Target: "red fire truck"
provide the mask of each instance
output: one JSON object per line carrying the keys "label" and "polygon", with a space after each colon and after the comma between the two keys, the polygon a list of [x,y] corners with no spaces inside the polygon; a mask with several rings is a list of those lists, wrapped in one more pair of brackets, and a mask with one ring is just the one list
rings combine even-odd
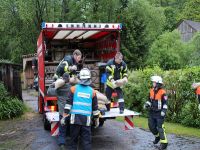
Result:
{"label": "red fire truck", "polygon": [[57,120],[57,117],[51,117],[49,120],[47,112],[57,112],[57,97],[47,96],[47,90],[48,86],[53,82],[53,76],[55,72],[57,66],[62,59],[66,55],[70,55],[76,49],[80,49],[83,54],[84,61],[82,65],[90,69],[92,73],[92,80],[94,85],[96,89],[102,92],[104,91],[105,83],[101,81],[105,74],[105,64],[107,60],[113,58],[116,52],[120,50],[120,33],[122,28],[122,24],[116,23],[50,23],[42,22],[42,29],[38,38],[37,43],[38,70],[38,80],[39,88],[38,103],[38,107],[39,113],[44,114],[44,128],[49,130],[50,126],[51,119]]}

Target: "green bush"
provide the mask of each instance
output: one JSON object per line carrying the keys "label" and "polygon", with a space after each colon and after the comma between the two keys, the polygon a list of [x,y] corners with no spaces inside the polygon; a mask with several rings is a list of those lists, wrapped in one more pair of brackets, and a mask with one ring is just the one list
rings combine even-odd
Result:
{"label": "green bush", "polygon": [[200,110],[199,112],[197,103],[189,102],[184,106],[181,116],[182,117],[181,122],[181,123],[188,126],[199,127],[200,127]]}
{"label": "green bush", "polygon": [[23,114],[24,110],[24,107],[25,109],[23,102],[16,98],[14,98],[10,96],[9,95],[4,86],[1,82],[0,84],[0,119],[8,119],[12,118],[17,117]]}
{"label": "green bush", "polygon": [[197,123],[197,120],[199,120],[199,116],[197,115],[197,111],[198,111],[197,107],[193,107],[193,111],[189,110],[190,106],[197,105],[196,97],[194,91],[191,87],[191,84],[195,81],[200,81],[200,67],[196,67],[177,70],[164,71],[157,66],[153,68],[146,68],[146,69],[129,72],[129,80],[128,84],[124,88],[124,94],[126,105],[129,109],[132,109],[141,112],[146,116],[146,111],[143,110],[143,105],[148,97],[150,87],[151,89],[151,84],[150,77],[153,75],[159,75],[163,77],[164,83],[164,88],[166,89],[168,97],[168,105],[167,120],[173,122],[182,123],[180,124],[196,127],[200,127],[200,123]]}

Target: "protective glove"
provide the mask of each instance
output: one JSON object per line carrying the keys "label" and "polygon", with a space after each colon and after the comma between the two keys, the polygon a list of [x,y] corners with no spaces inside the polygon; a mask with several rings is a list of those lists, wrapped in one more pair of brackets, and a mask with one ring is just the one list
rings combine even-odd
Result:
{"label": "protective glove", "polygon": [[77,70],[77,66],[75,65],[71,66],[69,66],[69,70],[72,71],[76,71]]}
{"label": "protective glove", "polygon": [[66,117],[62,117],[62,120],[61,118],[60,122],[63,127],[66,123],[65,119],[66,121]]}
{"label": "protective glove", "polygon": [[113,78],[111,81],[113,89],[114,88],[116,88],[117,87],[116,82]]}
{"label": "protective glove", "polygon": [[198,106],[199,112],[200,110],[200,103]]}
{"label": "protective glove", "polygon": [[164,111],[161,111],[161,116],[164,117],[166,115]]}
{"label": "protective glove", "polygon": [[54,74],[53,79],[55,82],[58,78],[58,75]]}
{"label": "protective glove", "polygon": [[151,103],[148,101],[146,101],[143,107],[145,108],[143,109],[147,109],[151,107]]}

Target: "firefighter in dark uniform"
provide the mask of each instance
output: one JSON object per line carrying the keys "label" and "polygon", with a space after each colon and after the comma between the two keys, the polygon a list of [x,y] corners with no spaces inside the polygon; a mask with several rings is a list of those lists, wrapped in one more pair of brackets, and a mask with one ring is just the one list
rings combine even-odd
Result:
{"label": "firefighter in dark uniform", "polygon": [[70,74],[70,76],[76,75],[77,66],[81,59],[82,55],[81,51],[77,49],[73,52],[73,55],[69,55],[65,56],[61,62],[59,64],[56,69],[56,72],[54,76],[54,79],[56,79],[63,75],[66,72]]}
{"label": "firefighter in dark uniform", "polygon": [[71,145],[71,149],[73,150],[77,150],[79,135],[81,140],[83,150],[91,150],[91,119],[92,117],[97,119],[99,116],[99,114],[96,94],[95,90],[90,86],[91,82],[91,75],[90,71],[86,68],[83,68],[80,72],[80,80],[79,84],[76,85],[71,87],[71,91],[69,97],[69,102],[68,100],[65,106],[65,115],[63,116],[68,116],[69,113],[70,115],[70,127]]}
{"label": "firefighter in dark uniform", "polygon": [[[123,55],[119,52],[117,52],[114,58],[108,61],[106,67],[107,79],[106,86],[107,84],[106,91],[106,95],[108,100],[111,101],[111,97],[113,92],[115,91],[117,92],[119,107],[121,115],[124,111],[124,103],[123,92],[121,88],[122,87],[117,87],[117,82],[122,79],[123,80],[126,82],[128,81],[127,74],[127,67],[126,63],[121,59],[123,59]],[[110,103],[106,105],[108,112],[110,109]]]}
{"label": "firefighter in dark uniform", "polygon": [[154,139],[153,143],[156,144],[160,141],[160,149],[166,149],[168,144],[164,126],[164,121],[167,109],[167,100],[166,91],[162,88],[163,82],[161,77],[159,76],[153,76],[152,75],[151,80],[153,83],[153,88],[150,89],[150,93],[149,100],[145,103],[144,108],[148,109],[149,110],[149,114],[148,125],[150,130],[153,134],[155,137],[155,141]]}
{"label": "firefighter in dark uniform", "polygon": [[[58,144],[60,148],[60,149],[64,149],[64,148],[66,144],[66,129],[69,129],[69,117],[64,118],[66,119],[61,119],[63,118],[64,110],[65,105],[68,98],[68,94],[66,94],[70,92],[71,85],[69,83],[69,75],[68,73],[64,73],[61,78],[57,80],[53,83],[52,83],[48,89],[47,94],[50,95],[55,96],[55,94],[58,98],[57,105],[58,103],[59,116],[60,120],[59,127]],[[68,135],[70,134],[68,133],[67,133]]]}

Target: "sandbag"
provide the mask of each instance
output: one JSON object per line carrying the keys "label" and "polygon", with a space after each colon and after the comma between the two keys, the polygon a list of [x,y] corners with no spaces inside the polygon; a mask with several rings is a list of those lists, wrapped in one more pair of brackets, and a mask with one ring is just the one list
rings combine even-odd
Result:
{"label": "sandbag", "polygon": [[107,97],[103,94],[96,90],[97,101],[98,100],[100,100],[107,101]]}
{"label": "sandbag", "polygon": [[77,84],[79,81],[80,80],[76,77],[72,77],[69,79],[69,83],[72,84]]}
{"label": "sandbag", "polygon": [[55,89],[57,89],[61,87],[65,84],[65,81],[64,80],[60,78],[61,79],[57,79],[55,82]]}
{"label": "sandbag", "polygon": [[115,81],[116,87],[121,87],[125,85],[128,81],[129,80],[125,77],[126,78],[120,79]]}

